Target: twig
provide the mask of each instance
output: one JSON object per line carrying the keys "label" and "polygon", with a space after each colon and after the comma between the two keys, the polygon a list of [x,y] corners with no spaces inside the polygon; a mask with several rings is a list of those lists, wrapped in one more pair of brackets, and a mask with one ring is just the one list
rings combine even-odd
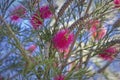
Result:
{"label": "twig", "polygon": [[58,18],[62,16],[64,12],[67,8],[72,2],[74,0],[66,0],[66,1],[61,8],[58,13]]}

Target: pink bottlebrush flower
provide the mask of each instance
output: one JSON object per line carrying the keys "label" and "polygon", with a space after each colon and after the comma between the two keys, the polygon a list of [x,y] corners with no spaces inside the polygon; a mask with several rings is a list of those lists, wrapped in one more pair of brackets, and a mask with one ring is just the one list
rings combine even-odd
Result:
{"label": "pink bottlebrush flower", "polygon": [[17,21],[19,18],[20,17],[16,15],[12,15],[14,16],[11,16],[11,20],[13,21]]}
{"label": "pink bottlebrush flower", "polygon": [[116,8],[119,7],[120,7],[120,0],[114,0],[114,3]]}
{"label": "pink bottlebrush flower", "polygon": [[104,28],[100,28],[99,32],[98,30],[98,35],[97,40],[99,40],[103,38],[106,34],[107,30]]}
{"label": "pink bottlebrush flower", "polygon": [[34,51],[36,51],[34,50],[38,47],[35,45],[30,45],[28,49],[27,50],[32,53]]}
{"label": "pink bottlebrush flower", "polygon": [[98,20],[91,20],[89,21],[88,22],[87,27],[88,31],[91,27],[97,27],[95,26],[99,27],[100,23]]}
{"label": "pink bottlebrush flower", "polygon": [[42,20],[39,14],[33,14],[30,20],[31,25],[32,25],[35,30],[39,28],[39,25],[40,27],[43,23],[43,18]]}
{"label": "pink bottlebrush flower", "polygon": [[89,23],[91,35],[94,39],[99,40],[103,38],[106,34],[107,30],[104,28],[102,27],[101,29],[99,25],[101,24],[100,23],[98,20],[92,20],[90,21],[89,22]]}
{"label": "pink bottlebrush flower", "polygon": [[105,60],[106,60],[110,61],[114,59],[114,55],[118,52],[117,51],[116,47],[112,46],[108,48],[103,51],[103,53],[100,53],[99,56],[100,57],[104,59]]}
{"label": "pink bottlebrush flower", "polygon": [[92,26],[90,29],[90,32],[93,34],[91,34],[93,38],[96,38],[94,39],[99,40],[103,38],[106,34],[107,30],[106,29],[102,27],[103,28],[98,28],[98,30],[96,26]]}
{"label": "pink bottlebrush flower", "polygon": [[57,75],[59,76],[55,76],[54,79],[55,80],[64,80],[65,78],[65,76],[61,75]]}
{"label": "pink bottlebrush flower", "polygon": [[74,34],[73,33],[69,33],[71,32],[67,29],[63,29],[59,31],[54,35],[54,36],[52,40],[53,42],[54,47],[60,51],[60,50],[63,51],[66,49],[68,49],[68,48],[73,41],[74,39]]}
{"label": "pink bottlebrush flower", "polygon": [[50,18],[52,15],[52,13],[49,7],[50,6],[43,6],[38,10],[37,10],[35,14],[32,15],[30,22],[32,25],[34,29],[38,29],[40,25],[41,26],[43,24],[43,20],[47,18]]}
{"label": "pink bottlebrush flower", "polygon": [[11,17],[10,17],[12,21],[17,21],[25,15],[26,11],[26,9],[22,6],[21,5],[12,10]]}
{"label": "pink bottlebrush flower", "polygon": [[40,17],[43,19],[50,18],[52,15],[52,11],[51,11],[49,6],[45,5],[47,6],[43,6],[39,9],[40,13]]}
{"label": "pink bottlebrush flower", "polygon": [[97,26],[91,26],[90,31],[91,32],[96,32],[97,30]]}

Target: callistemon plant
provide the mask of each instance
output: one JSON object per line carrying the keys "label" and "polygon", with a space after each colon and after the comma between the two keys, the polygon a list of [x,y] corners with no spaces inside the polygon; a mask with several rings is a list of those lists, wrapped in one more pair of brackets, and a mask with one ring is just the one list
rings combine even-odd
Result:
{"label": "callistemon plant", "polygon": [[11,20],[12,21],[17,21],[21,18],[24,17],[24,16],[26,12],[26,10],[24,6],[20,5],[16,7],[12,10],[11,11],[11,18],[10,16]]}
{"label": "callistemon plant", "polygon": [[[119,61],[120,57],[119,55],[120,49],[120,23],[120,18],[118,17],[120,8],[120,0],[0,0],[0,80],[94,80],[92,79],[99,80],[120,80],[116,77],[111,79],[111,73],[110,67],[115,61]],[[112,67],[113,70],[117,67]]]}

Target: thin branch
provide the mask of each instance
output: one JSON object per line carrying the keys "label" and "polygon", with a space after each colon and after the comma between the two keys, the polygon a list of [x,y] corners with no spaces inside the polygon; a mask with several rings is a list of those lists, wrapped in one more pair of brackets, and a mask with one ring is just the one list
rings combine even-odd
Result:
{"label": "thin branch", "polygon": [[90,0],[87,8],[85,12],[85,15],[89,13],[88,12],[92,3],[93,0]]}
{"label": "thin branch", "polygon": [[0,18],[5,24],[7,28],[9,33],[11,34],[11,38],[13,38],[15,40],[16,44],[16,45],[20,51],[22,56],[24,59],[28,59],[27,54],[25,50],[22,46],[19,41],[15,35],[15,34],[12,30],[10,26],[6,23],[2,17],[0,15]]}
{"label": "thin branch", "polygon": [[66,0],[66,1],[61,8],[58,13],[58,18],[61,17],[67,8],[72,2],[74,0]]}

